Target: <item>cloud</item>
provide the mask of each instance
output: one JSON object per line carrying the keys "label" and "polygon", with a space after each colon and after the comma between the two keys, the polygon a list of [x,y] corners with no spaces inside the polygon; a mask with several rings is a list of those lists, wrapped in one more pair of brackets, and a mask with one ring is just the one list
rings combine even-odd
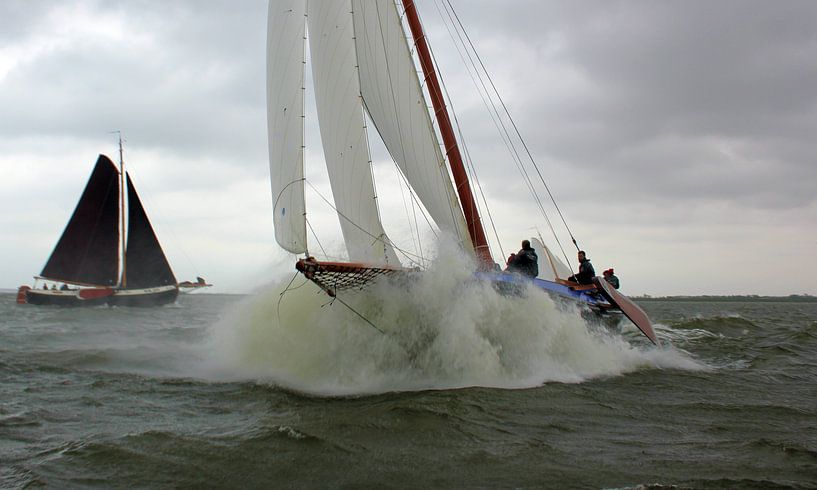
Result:
{"label": "cloud", "polygon": [[[761,274],[748,292],[787,294],[815,289],[805,272],[794,272],[785,283],[777,280],[791,252],[813,262],[817,257],[817,192],[817,140],[817,63],[817,4],[809,1],[742,1],[663,3],[640,1],[559,2],[470,0],[453,4],[573,231],[599,262],[623,265],[628,292],[722,293],[738,290]],[[266,2],[195,1],[179,2],[142,1],[123,3],[79,0],[65,3],[13,1],[0,2],[0,204],[3,287],[12,287],[39,271],[71,211],[99,152],[116,157],[116,129],[126,136],[125,158],[174,265],[183,277],[198,273],[233,290],[248,290],[277,271],[290,271],[290,257],[275,247],[271,226],[267,163],[265,90]],[[547,228],[478,94],[434,2],[418,5],[449,94],[506,252],[538,227],[547,236]],[[412,241],[397,180],[388,176],[378,183],[386,229],[401,240]],[[312,100],[307,102],[307,176],[326,197],[331,196],[325,176]],[[327,249],[339,249],[336,218],[319,196],[307,193],[311,221]],[[534,168],[527,168],[565,244],[570,243]],[[756,268],[763,256],[775,256],[774,265]],[[378,175],[393,170],[388,162],[375,168]],[[175,249],[171,235],[183,237]]]}

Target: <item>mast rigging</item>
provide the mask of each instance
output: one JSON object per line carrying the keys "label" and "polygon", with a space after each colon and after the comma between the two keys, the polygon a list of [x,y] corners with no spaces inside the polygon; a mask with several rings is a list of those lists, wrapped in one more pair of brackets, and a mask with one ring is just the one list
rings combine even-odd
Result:
{"label": "mast rigging", "polygon": [[450,119],[447,111],[438,79],[432,61],[429,48],[413,0],[404,0],[405,13],[419,57],[424,77],[427,83],[435,115],[438,121],[445,149],[454,179],[456,188],[477,259],[477,265],[480,270],[492,270],[494,265],[483,226],[479,216],[477,207],[465,169]]}

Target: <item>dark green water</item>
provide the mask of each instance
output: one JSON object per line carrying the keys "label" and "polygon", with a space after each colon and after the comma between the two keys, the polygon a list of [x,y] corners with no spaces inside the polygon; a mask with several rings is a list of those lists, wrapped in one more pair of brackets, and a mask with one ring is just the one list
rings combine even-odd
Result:
{"label": "dark green water", "polygon": [[[656,349],[628,328],[614,335],[547,310],[527,319],[505,312],[506,324],[483,312],[473,318],[447,317],[456,306],[425,306],[411,318],[402,308],[376,319],[389,335],[376,332],[325,299],[312,295],[316,313],[304,313],[305,303],[277,306],[277,293],[248,298],[212,295],[185,296],[175,306],[153,309],[110,308],[68,309],[14,305],[14,295],[0,295],[0,488],[75,487],[420,488],[617,488],[649,485],[684,488],[817,488],[817,303],[644,302],[665,345]],[[390,333],[400,320],[419,332],[411,337]],[[290,318],[308,315],[301,325]],[[487,304],[491,311],[505,307]]]}

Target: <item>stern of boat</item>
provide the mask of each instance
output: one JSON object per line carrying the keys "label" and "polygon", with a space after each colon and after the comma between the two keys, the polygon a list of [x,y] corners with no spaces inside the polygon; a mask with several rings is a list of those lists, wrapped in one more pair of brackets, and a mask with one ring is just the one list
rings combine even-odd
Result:
{"label": "stern of boat", "polygon": [[58,306],[91,306],[102,305],[106,303],[108,297],[113,293],[113,289],[107,287],[95,288],[63,289],[37,289],[26,286],[22,286],[18,289],[17,304],[49,305]]}
{"label": "stern of boat", "polygon": [[31,289],[31,287],[26,285],[21,285],[18,289],[16,300],[17,305],[18,304],[26,304],[27,302],[27,291]]}

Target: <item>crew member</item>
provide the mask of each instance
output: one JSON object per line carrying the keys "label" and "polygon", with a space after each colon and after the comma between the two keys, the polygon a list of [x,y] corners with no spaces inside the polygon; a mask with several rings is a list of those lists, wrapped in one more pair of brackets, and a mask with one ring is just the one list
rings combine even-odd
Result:
{"label": "crew member", "polygon": [[507,271],[512,272],[517,272],[532,279],[538,275],[538,257],[535,251],[531,246],[529,240],[523,240],[521,243],[522,249],[515,254],[512,254],[508,261]]}
{"label": "crew member", "polygon": [[609,283],[616,289],[619,289],[620,283],[618,277],[614,275],[614,268],[609,269],[604,271],[603,274],[604,279]]}
{"label": "crew member", "polygon": [[586,258],[586,254],[583,250],[578,252],[579,269],[578,273],[569,277],[567,280],[586,285],[592,284],[592,279],[595,275],[594,269],[589,259]]}

